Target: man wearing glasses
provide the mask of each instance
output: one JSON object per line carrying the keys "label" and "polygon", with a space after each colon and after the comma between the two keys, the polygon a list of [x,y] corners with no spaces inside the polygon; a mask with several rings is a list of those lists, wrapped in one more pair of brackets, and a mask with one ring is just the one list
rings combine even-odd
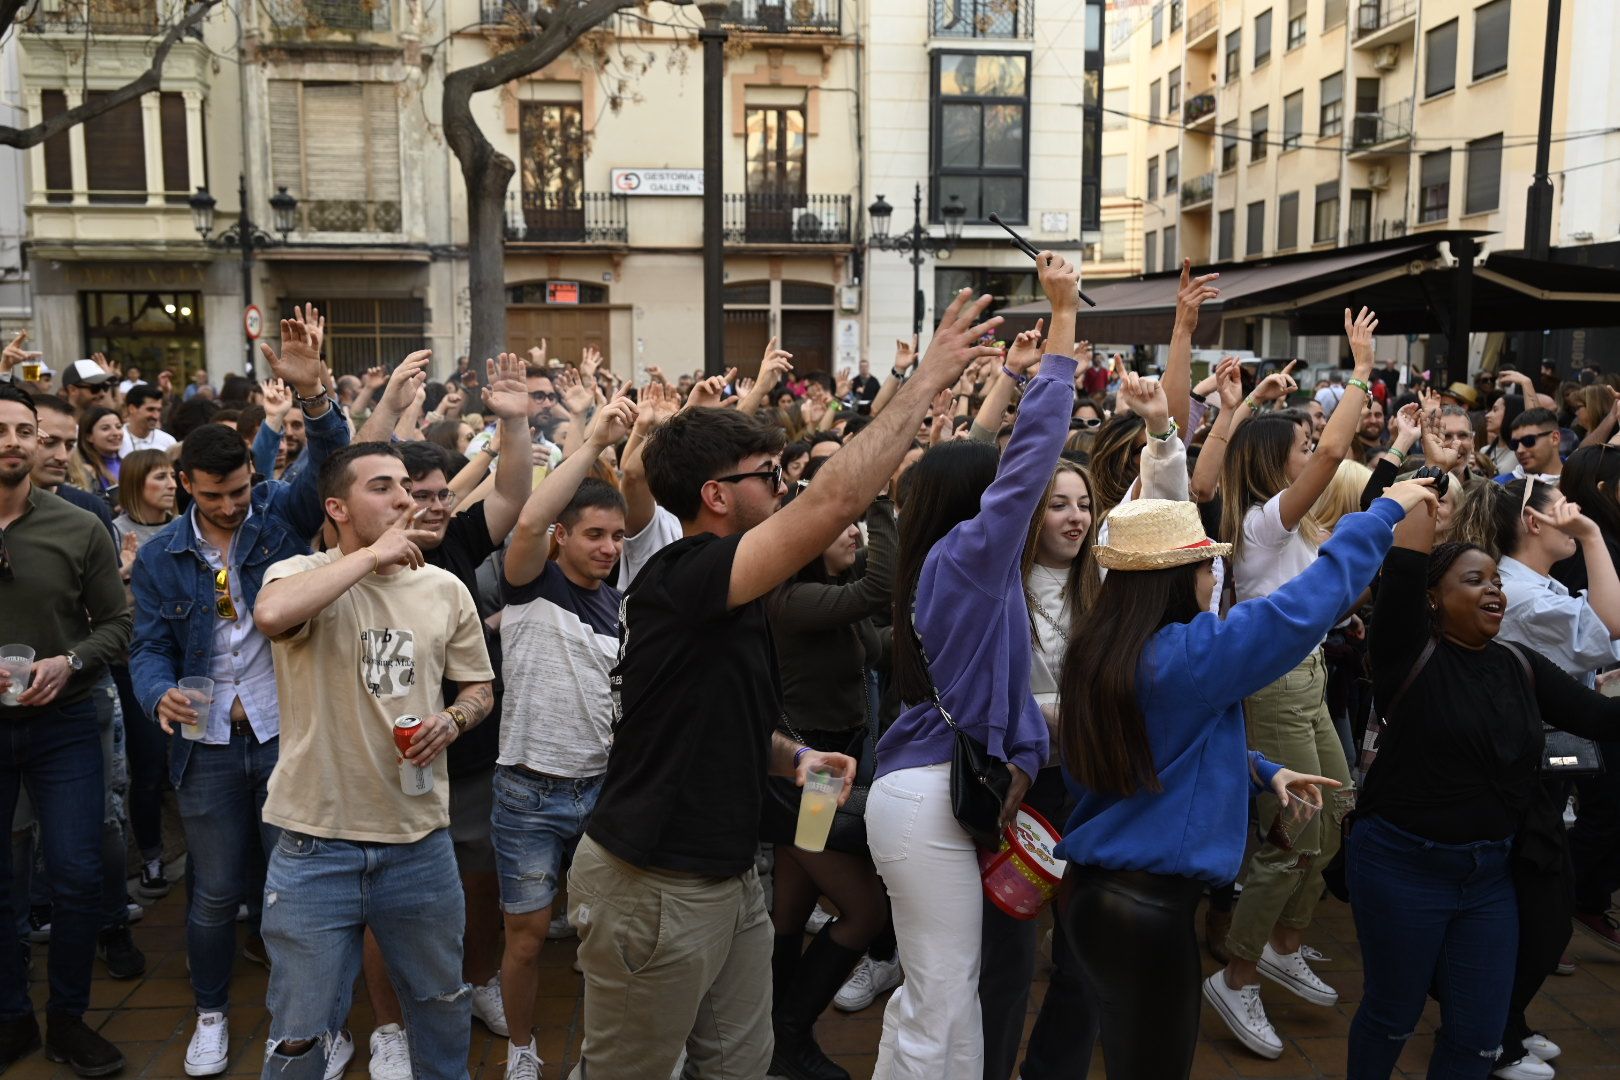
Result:
{"label": "man wearing glasses", "polygon": [[1517,457],[1518,464],[1512,472],[1496,477],[1496,483],[1507,484],[1517,479],[1532,478],[1556,486],[1562,471],[1560,452],[1561,435],[1556,416],[1550,409],[1535,408],[1525,410],[1513,421],[1508,444]]}
{"label": "man wearing glasses", "polygon": [[[444,569],[461,581],[475,601],[495,675],[493,707],[487,718],[456,741],[448,752],[450,831],[465,898],[467,915],[463,959],[465,980],[473,986],[472,1011],[496,1036],[508,1035],[498,971],[500,956],[498,896],[491,833],[491,793],[499,743],[501,699],[499,636],[486,621],[500,609],[498,589],[478,587],[477,571],[507,540],[529,495],[533,473],[528,428],[529,404],[521,358],[503,353],[498,361],[488,362],[487,388],[482,391],[483,410],[499,419],[495,475],[489,496],[458,514],[458,496],[448,484],[454,472],[449,450],[425,440],[397,444],[408,475],[413,507],[409,526],[427,564]],[[370,1042],[372,1080],[407,1080],[411,1075],[403,1014],[375,937],[366,935],[364,956],[367,984],[376,1023]],[[446,701],[454,701],[458,690],[448,681],[443,688]]]}
{"label": "man wearing glasses", "polygon": [[[102,910],[102,825],[104,802],[101,740],[91,692],[129,640],[130,616],[111,539],[95,518],[31,483],[38,436],[36,407],[21,389],[0,384],[0,612],[4,612],[4,638],[33,650],[23,678],[16,668],[0,674],[0,719],[7,736],[0,744],[0,818],[11,821],[24,782],[41,823],[44,861],[52,884],[53,904],[45,1044],[52,1059],[67,1062],[82,1076],[104,1076],[123,1068],[123,1054],[84,1022]],[[9,945],[0,949],[0,1071],[41,1046],[22,951]],[[11,847],[0,850],[0,881],[11,882]]]}
{"label": "man wearing glasses", "polygon": [[[349,442],[348,426],[322,386],[318,330],[300,322],[282,321],[282,355],[261,346],[274,374],[291,385],[307,418],[309,465],[292,481],[267,481],[255,487],[248,449],[235,430],[215,423],[198,428],[184,439],[178,467],[193,506],[140,548],[131,580],[138,616],[130,659],[132,681],[143,710],[173,735],[169,775],[178,797],[194,881],[187,921],[187,951],[198,1020],[184,1063],[188,1076],[209,1076],[224,1072],[228,1063],[228,991],[235,955],[235,916],[245,900],[254,916],[248,956],[265,962],[256,924],[265,863],[277,833],[260,819],[270,775],[278,760],[281,721],[269,640],[254,626],[253,611],[266,569],[280,560],[310,551],[309,542],[325,520],[317,490],[318,464]],[[212,703],[194,702],[177,688],[185,676],[213,679]]]}

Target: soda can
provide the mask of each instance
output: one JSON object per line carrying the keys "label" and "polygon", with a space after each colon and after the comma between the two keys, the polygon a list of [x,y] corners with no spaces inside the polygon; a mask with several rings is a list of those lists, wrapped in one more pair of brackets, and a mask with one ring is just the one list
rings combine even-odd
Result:
{"label": "soda can", "polygon": [[419,716],[401,716],[394,721],[394,742],[402,759],[399,768],[401,790],[408,796],[418,796],[430,793],[434,786],[433,768],[416,765],[405,756],[411,745],[412,740],[424,721]]}

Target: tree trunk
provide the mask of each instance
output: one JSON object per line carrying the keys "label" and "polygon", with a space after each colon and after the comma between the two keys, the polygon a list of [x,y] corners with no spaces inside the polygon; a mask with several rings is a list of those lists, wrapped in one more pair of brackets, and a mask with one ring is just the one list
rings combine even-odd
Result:
{"label": "tree trunk", "polygon": [[468,356],[475,365],[506,350],[506,290],[504,272],[505,196],[516,168],[508,157],[495,152],[475,156],[462,169],[468,195],[469,234],[469,282],[471,320]]}

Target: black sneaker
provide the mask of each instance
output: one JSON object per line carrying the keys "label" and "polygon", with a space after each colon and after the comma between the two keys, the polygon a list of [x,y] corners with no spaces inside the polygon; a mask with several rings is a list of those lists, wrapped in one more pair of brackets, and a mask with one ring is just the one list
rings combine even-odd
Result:
{"label": "black sneaker", "polygon": [[160,861],[154,860],[143,865],[138,883],[135,890],[140,897],[149,901],[159,899],[167,895],[171,891],[172,883],[164,876]]}
{"label": "black sneaker", "polygon": [[37,1023],[31,1013],[25,1016],[0,1022],[0,1072],[40,1048],[41,1040]]}
{"label": "black sneaker", "polygon": [[116,980],[126,980],[140,977],[145,972],[146,964],[144,955],[133,943],[131,932],[127,925],[104,929],[98,933],[96,955],[104,961],[109,976]]}
{"label": "black sneaker", "polygon": [[83,1077],[101,1077],[119,1072],[125,1065],[124,1056],[115,1046],[85,1024],[81,1017],[62,1014],[48,1014],[44,1047],[45,1056],[51,1061],[68,1064],[77,1075]]}
{"label": "black sneaker", "polygon": [[51,932],[51,910],[49,905],[35,905],[30,907],[29,916],[29,922],[30,928],[27,935],[27,941],[36,944],[49,943]]}

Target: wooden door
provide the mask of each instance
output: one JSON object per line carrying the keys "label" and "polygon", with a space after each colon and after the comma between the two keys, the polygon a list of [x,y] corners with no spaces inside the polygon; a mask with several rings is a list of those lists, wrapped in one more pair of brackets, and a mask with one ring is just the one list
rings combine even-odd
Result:
{"label": "wooden door", "polygon": [[815,371],[831,372],[833,323],[833,314],[829,311],[789,311],[782,312],[782,348],[793,354],[794,373],[801,375]]}
{"label": "wooden door", "polygon": [[538,346],[543,338],[547,341],[549,357],[558,362],[572,365],[577,363],[585,347],[594,347],[611,358],[609,350],[609,312],[608,308],[519,306],[507,308],[507,348],[522,355],[532,346]]}

